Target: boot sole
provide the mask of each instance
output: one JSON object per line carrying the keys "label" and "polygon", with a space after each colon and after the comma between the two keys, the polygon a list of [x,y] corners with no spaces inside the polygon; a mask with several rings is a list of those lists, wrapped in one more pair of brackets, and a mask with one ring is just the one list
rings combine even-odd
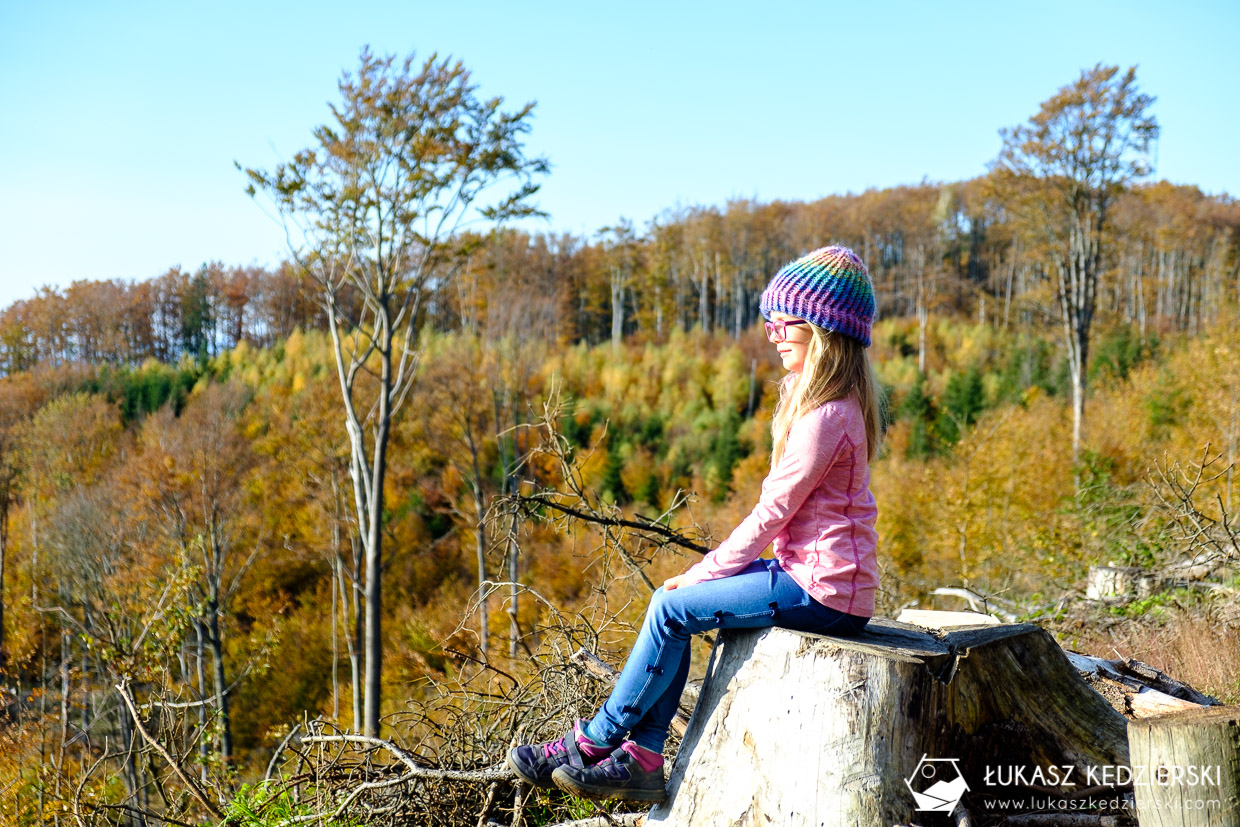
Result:
{"label": "boot sole", "polygon": [[661,802],[666,800],[666,790],[661,788],[657,790],[650,789],[646,790],[635,788],[616,788],[583,784],[557,769],[552,776],[552,780],[556,786],[563,790],[579,797],[597,800],[619,799],[650,802]]}

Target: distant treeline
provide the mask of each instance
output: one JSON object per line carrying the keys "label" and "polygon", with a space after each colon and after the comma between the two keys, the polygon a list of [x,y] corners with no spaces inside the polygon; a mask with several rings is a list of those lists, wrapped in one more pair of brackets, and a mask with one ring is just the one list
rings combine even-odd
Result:
{"label": "distant treeline", "polygon": [[[673,328],[726,332],[736,338],[756,320],[759,294],[776,268],[809,249],[835,242],[852,245],[868,262],[880,300],[880,317],[939,312],[968,313],[997,326],[1038,323],[1055,317],[1055,281],[1035,240],[1021,237],[987,177],[965,182],[899,187],[821,199],[812,203],[732,201],[725,208],[699,207],[664,213],[640,233],[627,223],[603,229],[593,239],[508,230],[465,262],[464,271],[423,304],[424,322],[441,329],[468,327],[501,333],[517,332],[560,343],[614,341],[635,333],[661,342]],[[63,290],[47,289],[0,312],[0,372],[11,374],[40,364],[79,361],[125,364],[217,355],[244,340],[259,346],[279,341],[295,329],[321,328],[324,323],[313,289],[288,263],[273,270],[209,263],[192,272],[176,268],[147,281],[78,281]],[[1141,332],[1194,331],[1236,305],[1240,284],[1240,202],[1228,195],[1208,196],[1195,187],[1158,183],[1133,188],[1115,206],[1099,295],[1099,313],[1138,326]]]}
{"label": "distant treeline", "polygon": [[0,314],[0,365],[6,375],[16,373],[42,363],[55,365],[77,361],[131,365],[151,359],[172,363],[187,355],[207,357],[231,348],[243,340],[262,347],[282,339],[298,328],[321,327],[318,308],[312,295],[287,264],[273,271],[255,267],[228,267],[213,261],[191,273],[176,267],[153,279],[129,282],[123,280],[77,281],[64,290],[44,288],[33,298],[15,303]]}

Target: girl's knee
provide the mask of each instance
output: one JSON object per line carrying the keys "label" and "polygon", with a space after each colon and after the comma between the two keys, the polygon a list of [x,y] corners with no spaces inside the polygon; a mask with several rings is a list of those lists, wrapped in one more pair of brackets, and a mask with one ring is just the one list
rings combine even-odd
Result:
{"label": "girl's knee", "polygon": [[677,594],[678,590],[667,591],[661,587],[652,594],[646,617],[647,623],[658,627],[668,633],[676,634],[684,631],[684,622],[682,602]]}

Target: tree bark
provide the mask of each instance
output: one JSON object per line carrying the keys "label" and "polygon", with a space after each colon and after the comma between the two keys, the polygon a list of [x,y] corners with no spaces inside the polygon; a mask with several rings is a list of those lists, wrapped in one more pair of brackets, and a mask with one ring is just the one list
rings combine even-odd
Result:
{"label": "tree bark", "polygon": [[618,348],[622,342],[624,315],[624,273],[622,268],[614,266],[610,270],[611,333],[611,344],[613,348]]}
{"label": "tree bark", "polygon": [[1132,757],[1133,788],[1140,827],[1240,827],[1240,710],[1235,707],[1207,707],[1202,709],[1128,722],[1128,733]]}
{"label": "tree bark", "polygon": [[8,540],[8,521],[7,508],[0,515],[0,671],[4,670],[7,662],[7,653],[5,631],[5,602],[4,597],[6,556]]}
{"label": "tree bark", "polygon": [[487,580],[486,553],[486,531],[485,518],[487,509],[482,484],[482,478],[479,459],[479,448],[473,436],[472,421],[467,421],[466,432],[472,463],[472,477],[470,482],[475,508],[475,546],[479,600],[479,648],[484,660],[488,650],[489,626],[489,609],[484,584]]}
{"label": "tree bark", "polygon": [[876,618],[860,638],[836,638],[775,629],[722,632],[715,646],[699,700],[670,776],[667,801],[653,809],[648,823],[675,825],[772,823],[784,825],[889,825],[922,822],[908,779],[917,780],[927,760],[954,761],[971,791],[995,792],[983,784],[988,766],[1073,767],[1081,777],[1091,767],[1128,764],[1126,719],[1086,685],[1047,632],[1029,623],[955,629],[938,638],[907,624]]}
{"label": "tree bark", "polygon": [[216,707],[220,720],[220,754],[225,764],[231,764],[233,751],[229,705],[220,622],[220,609],[218,596],[214,594],[208,599],[208,642],[212,657],[212,668]]}
{"label": "tree bark", "polygon": [[518,602],[520,594],[519,575],[519,562],[518,557],[519,547],[516,541],[516,533],[518,529],[518,516],[514,513],[510,527],[506,557],[508,570],[507,574],[510,585],[508,614],[509,618],[509,658],[517,658],[521,636],[518,612]]}
{"label": "tree bark", "polygon": [[382,566],[382,528],[384,505],[384,481],[386,473],[386,457],[391,411],[392,370],[391,359],[392,336],[384,315],[381,360],[382,364],[378,406],[378,420],[375,432],[371,477],[366,549],[365,609],[366,613],[365,650],[366,689],[364,707],[364,733],[371,737],[381,737],[380,724],[382,692],[382,595],[381,588]]}
{"label": "tree bark", "polygon": [[[133,728],[131,715],[126,707],[120,707],[117,711],[119,722],[119,730],[120,740],[126,751],[123,764],[124,768],[123,777],[129,800],[138,797],[141,786],[140,769],[138,762],[139,749],[136,740],[136,734]],[[130,811],[126,817],[126,823],[131,827],[145,827],[147,823],[146,815],[140,811]]]}
{"label": "tree bark", "polygon": [[[362,597],[360,584],[355,580],[350,585],[350,592],[352,599],[352,618],[353,624],[350,654],[351,677],[353,693],[353,728],[355,732],[361,732],[364,725],[363,720],[364,716],[363,703],[364,698],[363,677],[364,613],[362,607]],[[354,575],[361,570],[362,560],[361,542],[354,538]]]}
{"label": "tree bark", "polygon": [[333,527],[333,543],[335,547],[332,563],[332,575],[330,586],[332,595],[331,602],[331,681],[332,703],[332,722],[338,721],[339,715],[339,606],[340,563],[338,551],[338,527]]}
{"label": "tree bark", "polygon": [[196,687],[198,704],[196,708],[198,721],[197,743],[198,742],[200,780],[205,784],[208,780],[209,754],[209,740],[206,736],[207,710],[206,706],[207,692],[204,668],[205,656],[205,636],[201,619],[195,619],[193,623],[195,634]]}

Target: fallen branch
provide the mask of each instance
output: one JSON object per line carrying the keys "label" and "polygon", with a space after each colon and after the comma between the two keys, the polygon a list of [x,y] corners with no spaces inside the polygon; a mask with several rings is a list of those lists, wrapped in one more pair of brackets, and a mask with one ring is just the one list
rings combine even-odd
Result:
{"label": "fallen branch", "polygon": [[1016,620],[1016,614],[993,605],[1004,601],[996,597],[982,595],[970,589],[950,587],[940,587],[933,590],[930,594],[935,595],[956,597],[964,599],[976,613],[991,614],[1006,622],[1012,622]]}
{"label": "fallen branch", "polygon": [[317,735],[307,736],[302,739],[303,744],[322,743],[358,743],[385,750],[397,758],[406,767],[407,772],[401,779],[424,778],[451,781],[482,782],[501,780],[514,780],[517,776],[503,764],[497,764],[482,770],[445,770],[419,765],[410,754],[389,741],[364,735],[341,734],[343,735]]}
{"label": "fallen branch", "polygon": [[185,773],[179,763],[160,742],[155,739],[146,729],[139,715],[134,701],[128,690],[128,681],[123,681],[116,688],[125,704],[129,710],[138,732],[149,745],[164,758],[178,777],[196,799],[216,818],[225,819],[225,814],[207,796],[205,791],[189,776]]}
{"label": "fallen branch", "polygon": [[287,746],[301,727],[301,722],[293,726],[278,746],[268,764],[264,778],[265,781],[269,781],[274,771],[280,757]]}
{"label": "fallen branch", "polygon": [[477,822],[476,827],[487,827],[488,821],[487,816],[492,805],[499,787],[499,781],[490,783]]}
{"label": "fallen branch", "polygon": [[605,815],[584,819],[558,823],[549,827],[634,827],[643,823],[647,815],[643,813],[629,813],[623,814]]}
{"label": "fallen branch", "polygon": [[318,821],[329,823],[343,815],[348,809],[363,793],[406,784],[414,778],[408,773],[393,779],[377,782],[364,782],[354,787],[350,793],[342,799],[337,808],[329,814],[315,813],[293,817],[281,823],[281,827]]}

